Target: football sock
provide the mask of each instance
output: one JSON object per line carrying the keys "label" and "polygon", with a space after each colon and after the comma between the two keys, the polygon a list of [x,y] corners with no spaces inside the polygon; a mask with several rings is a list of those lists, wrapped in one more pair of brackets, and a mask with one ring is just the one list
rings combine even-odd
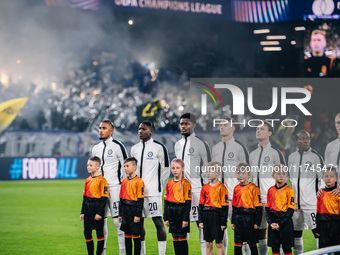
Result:
{"label": "football sock", "polygon": [[132,235],[125,234],[125,243],[126,255],[132,255]]}
{"label": "football sock", "polygon": [[146,255],[146,249],[145,240],[143,241],[141,241],[141,255]]}
{"label": "football sock", "polygon": [[159,255],[165,255],[166,249],[166,241],[158,241],[158,251]]}
{"label": "football sock", "polygon": [[95,254],[99,255],[103,255],[102,254],[104,247],[104,237],[103,237],[98,238],[97,236],[97,253]]}
{"label": "football sock", "polygon": [[223,243],[225,253],[223,254],[227,255],[228,245],[228,234],[227,229],[224,230]]}
{"label": "football sock", "polygon": [[268,249],[267,243],[267,239],[261,239],[260,241],[259,239],[258,250],[259,254],[262,255],[267,255],[268,253],[269,247]]}
{"label": "football sock", "polygon": [[302,237],[298,237],[300,238],[294,238],[294,253],[295,255],[300,254],[304,253],[303,252],[303,241]]}
{"label": "football sock", "polygon": [[201,249],[201,255],[206,255],[206,241],[204,239],[203,229],[199,229],[199,237]]}
{"label": "football sock", "polygon": [[249,245],[249,247],[251,251],[251,255],[258,255],[259,254],[257,244],[253,245]]}
{"label": "football sock", "polygon": [[88,255],[93,255],[94,253],[94,247],[93,238],[91,237],[90,239],[86,239],[86,243],[87,247]]}
{"label": "football sock", "polygon": [[[121,230],[120,229],[121,223],[118,222],[118,218],[113,218],[113,221],[115,226],[117,230],[118,241],[119,247],[119,255],[125,255],[125,245],[124,232]],[[105,255],[104,253],[103,255]]]}
{"label": "football sock", "polygon": [[236,244],[235,242],[234,247],[234,255],[242,255],[242,244]]}
{"label": "football sock", "polygon": [[140,235],[136,236],[134,234],[133,238],[134,244],[134,253],[135,255],[139,255],[141,251],[141,240]]}

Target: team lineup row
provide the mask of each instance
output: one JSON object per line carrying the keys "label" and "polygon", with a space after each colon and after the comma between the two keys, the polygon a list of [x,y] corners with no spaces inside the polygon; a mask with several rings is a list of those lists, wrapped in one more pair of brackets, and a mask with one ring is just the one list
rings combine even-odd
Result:
{"label": "team lineup row", "polygon": [[[183,137],[175,145],[176,158],[184,160],[184,178],[190,183],[191,192],[190,220],[198,223],[199,211],[199,199],[202,186],[207,183],[205,173],[195,171],[191,168],[198,166],[206,166],[211,160],[219,162],[224,166],[236,166],[242,163],[248,163],[252,166],[258,166],[258,171],[252,173],[252,179],[260,191],[260,195],[263,205],[266,205],[268,190],[275,185],[275,180],[263,170],[266,166],[280,164],[286,165],[285,160],[281,152],[271,146],[269,139],[273,132],[270,122],[256,128],[256,137],[259,143],[259,147],[248,155],[248,151],[241,143],[234,139],[233,135],[235,128],[227,123],[220,126],[221,142],[214,146],[211,153],[208,144],[196,136],[194,131],[196,123],[195,116],[188,113],[181,115],[180,128]],[[136,172],[145,184],[144,193],[144,205],[143,216],[152,218],[157,229],[158,249],[158,254],[165,254],[166,240],[166,233],[162,217],[162,191],[168,180],[170,172],[170,164],[167,150],[164,145],[152,139],[152,135],[154,131],[154,124],[148,121],[143,121],[139,126],[139,137],[141,141],[131,148],[131,156],[138,160]],[[106,216],[111,215],[117,229],[120,255],[125,253],[125,245],[124,232],[120,230],[122,224],[118,221],[119,209],[119,196],[120,188],[123,177],[123,171],[124,159],[128,158],[124,145],[112,138],[113,126],[109,120],[104,120],[99,126],[99,135],[102,142],[93,147],[92,155],[101,158],[101,171],[108,183],[109,193],[108,206]],[[295,195],[296,209],[293,215],[294,231],[294,250],[295,254],[303,253],[302,232],[306,223],[317,237],[315,230],[316,224],[316,218],[317,191],[326,184],[321,182],[321,172],[309,171],[298,171],[290,175],[290,179]],[[296,133],[295,138],[298,150],[289,155],[287,166],[302,166],[306,170],[318,164],[324,165],[323,159],[317,152],[310,148],[310,134],[303,130]],[[219,178],[226,188],[228,196],[228,201],[231,206],[234,189],[239,183],[234,172],[223,171]],[[327,145],[325,156],[327,164],[339,165],[340,153],[340,139],[338,138]],[[264,212],[258,232],[259,242],[259,254],[268,254],[266,235],[267,222]],[[206,243],[204,239],[203,229],[199,229],[199,236],[202,254],[206,254]],[[141,234],[141,254],[146,254],[144,238],[145,233],[144,228]],[[335,117],[335,125],[340,138],[340,113]],[[226,254],[227,236],[225,230],[223,240]],[[333,196],[339,194],[339,187],[332,191]],[[104,223],[104,233],[107,231]],[[250,252],[246,248],[245,253]]]}

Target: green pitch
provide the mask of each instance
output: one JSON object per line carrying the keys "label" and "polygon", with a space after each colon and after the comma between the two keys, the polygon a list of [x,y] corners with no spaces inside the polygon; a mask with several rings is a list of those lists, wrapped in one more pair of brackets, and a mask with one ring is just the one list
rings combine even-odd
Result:
{"label": "green pitch", "polygon": [[[0,182],[0,254],[36,254],[53,255],[68,254],[73,255],[82,254],[86,254],[86,247],[83,235],[83,225],[79,218],[82,200],[82,193],[84,186],[84,180],[60,180],[56,181],[16,181]],[[157,254],[157,241],[155,228],[151,219],[145,220],[147,254]],[[109,235],[106,255],[117,254],[118,245],[116,235],[116,230],[111,219],[108,221]],[[200,245],[198,239],[198,232],[196,224],[192,223],[189,241],[189,254],[200,254]],[[304,231],[304,246],[305,252],[316,248],[314,239],[311,231]],[[233,254],[233,232],[228,225],[229,241],[229,245],[228,254]],[[173,250],[171,234],[168,234],[167,250],[166,254],[174,254]]]}

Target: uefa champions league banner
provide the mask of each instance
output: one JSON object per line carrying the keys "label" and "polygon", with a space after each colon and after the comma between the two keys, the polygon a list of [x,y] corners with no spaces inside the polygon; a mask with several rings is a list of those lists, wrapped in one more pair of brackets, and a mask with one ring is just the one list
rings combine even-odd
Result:
{"label": "uefa champions league banner", "polygon": [[30,157],[4,157],[0,159],[0,163],[1,167],[0,174],[0,180],[44,180],[67,179],[86,179],[89,175],[87,171],[87,157],[41,157],[34,158]]}

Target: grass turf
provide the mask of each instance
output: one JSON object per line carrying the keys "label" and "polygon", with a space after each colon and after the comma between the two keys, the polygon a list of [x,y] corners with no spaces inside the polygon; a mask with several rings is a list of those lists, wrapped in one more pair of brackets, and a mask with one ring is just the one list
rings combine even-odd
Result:
{"label": "grass turf", "polygon": [[[59,180],[57,181],[16,181],[0,182],[0,248],[0,254],[47,254],[51,255],[70,254],[74,255],[81,254],[86,254],[86,247],[83,235],[83,225],[79,218],[82,200],[82,193],[84,186],[84,180]],[[156,230],[151,219],[145,220],[147,254],[158,254],[157,249],[157,245]],[[118,246],[115,228],[111,219],[108,221],[109,235],[107,249],[107,254],[117,254]],[[189,254],[200,254],[200,245],[198,239],[198,231],[195,223],[191,223],[191,232],[189,242]],[[308,251],[316,248],[315,242],[311,231],[304,231],[304,250]],[[228,227],[229,241],[229,245],[228,254],[233,254],[233,232],[230,228],[230,222]],[[173,250],[171,233],[167,235],[167,249],[166,254],[174,254]]]}

